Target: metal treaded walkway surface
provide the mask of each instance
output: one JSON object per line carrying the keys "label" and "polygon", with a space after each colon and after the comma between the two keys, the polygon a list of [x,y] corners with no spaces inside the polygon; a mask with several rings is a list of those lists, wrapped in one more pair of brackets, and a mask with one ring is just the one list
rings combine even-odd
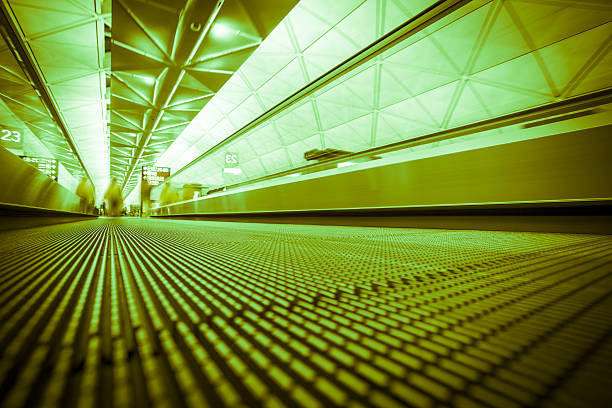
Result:
{"label": "metal treaded walkway surface", "polygon": [[612,238],[606,236],[555,234],[250,224],[167,220],[103,219],[0,233],[0,406],[121,407],[133,406],[200,407],[244,406],[291,407],[373,406],[389,408],[402,406],[513,407],[517,406],[572,407],[610,406],[612,391]]}

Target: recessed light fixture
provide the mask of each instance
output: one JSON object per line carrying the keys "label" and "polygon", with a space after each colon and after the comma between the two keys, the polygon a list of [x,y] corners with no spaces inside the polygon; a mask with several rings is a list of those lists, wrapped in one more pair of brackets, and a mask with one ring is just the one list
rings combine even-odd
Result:
{"label": "recessed light fixture", "polygon": [[235,174],[236,175],[242,174],[242,170],[241,169],[236,167],[231,167],[233,168],[225,168],[223,169],[223,173]]}
{"label": "recessed light fixture", "polygon": [[155,77],[148,76],[144,75],[140,75],[141,80],[147,84],[151,85],[155,83]]}
{"label": "recessed light fixture", "polygon": [[339,168],[351,166],[356,164],[358,163],[347,161],[349,162],[342,162],[337,164],[338,169]]}
{"label": "recessed light fixture", "polygon": [[223,39],[224,38],[228,38],[236,34],[236,30],[231,27],[225,23],[221,22],[216,22],[211,28],[211,35],[217,38]]}

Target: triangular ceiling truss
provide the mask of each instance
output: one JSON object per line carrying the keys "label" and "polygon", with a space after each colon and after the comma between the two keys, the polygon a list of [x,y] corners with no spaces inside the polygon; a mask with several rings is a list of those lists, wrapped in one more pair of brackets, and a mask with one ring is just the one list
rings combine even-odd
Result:
{"label": "triangular ceiling truss", "polygon": [[184,1],[166,2],[127,0],[113,0],[113,13],[110,160],[112,177],[116,177],[127,195],[138,183],[141,166],[153,165],[159,157],[242,64],[268,34],[294,5],[293,1],[271,4],[237,0],[188,2]]}

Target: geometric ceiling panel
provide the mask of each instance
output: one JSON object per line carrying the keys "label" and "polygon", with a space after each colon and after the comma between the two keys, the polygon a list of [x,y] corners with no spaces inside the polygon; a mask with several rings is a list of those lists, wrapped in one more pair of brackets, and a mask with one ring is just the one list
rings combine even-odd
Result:
{"label": "geometric ceiling panel", "polygon": [[[175,172],[218,144],[243,126],[346,58],[433,4],[433,0],[406,1],[388,0],[344,1],[309,0],[300,2],[274,30],[259,47],[191,122],[180,136],[157,160],[156,165],[171,167]],[[256,137],[242,136],[228,146],[240,153],[240,157],[251,157],[256,153],[267,152],[244,163],[242,178],[247,179],[272,172],[281,167],[287,168],[304,164],[303,149],[321,148],[325,143],[325,132],[345,122],[370,113],[373,107],[373,73],[365,72],[362,76],[352,80],[353,87],[340,87],[328,95],[308,99],[293,106],[291,115],[286,116],[282,113]],[[220,176],[222,169],[206,159],[201,169],[216,174],[207,176],[207,180],[224,181]],[[179,184],[190,178],[198,182],[203,173],[194,169],[178,179]],[[245,139],[249,143],[239,143]]]}
{"label": "geometric ceiling panel", "polygon": [[[368,44],[418,12],[413,3],[390,0],[372,0],[352,9],[317,37],[313,32],[328,16],[299,4],[191,123],[156,164],[183,170],[171,178],[174,183],[200,182],[211,188],[251,180],[306,164],[303,154],[306,150],[332,148],[356,152],[558,101],[578,95],[612,87],[612,3],[603,1],[579,1],[475,0],[301,99],[243,134],[232,136],[241,126],[314,79],[340,62],[337,58],[356,52],[355,44]],[[242,173],[229,180],[222,176],[223,162],[219,163],[218,154],[226,151],[239,154]],[[242,107],[252,105],[252,100],[259,101],[260,112]],[[215,145],[230,137],[222,149],[215,149]],[[270,66],[275,60],[283,66],[276,71]],[[401,11],[405,16],[400,19],[388,10]],[[230,123],[223,132],[218,130],[221,123]],[[432,3],[419,2],[422,9]]]}
{"label": "geometric ceiling panel", "polygon": [[[110,154],[111,175],[117,178],[126,195],[138,184],[139,167],[154,164],[159,157],[250,55],[297,1],[269,2],[253,2],[240,0],[212,1],[193,1],[179,0],[171,2],[128,0],[113,0],[112,14],[111,111],[111,146],[131,146],[111,149]],[[121,139],[112,136],[120,133]]]}
{"label": "geometric ceiling panel", "polygon": [[76,1],[68,0],[38,1],[26,1],[8,0],[9,6],[15,16],[18,28],[25,44],[31,51],[33,61],[39,69],[38,79],[43,83],[66,130],[65,138],[69,138],[74,146],[75,153],[81,160],[95,187],[97,199],[101,200],[109,180],[108,135],[105,119],[106,115],[106,72],[108,68],[108,58],[105,46],[105,26],[110,26],[109,0]]}
{"label": "geometric ceiling panel", "polygon": [[[22,154],[33,156],[49,157],[58,159],[61,171],[66,170],[68,172],[60,174],[59,182],[68,188],[72,188],[74,184],[84,173],[78,160],[38,93],[34,83],[30,81],[27,75],[15,56],[17,50],[8,45],[3,34],[0,38],[0,127],[19,131],[23,140]],[[10,31],[9,22],[3,22],[6,32]]]}

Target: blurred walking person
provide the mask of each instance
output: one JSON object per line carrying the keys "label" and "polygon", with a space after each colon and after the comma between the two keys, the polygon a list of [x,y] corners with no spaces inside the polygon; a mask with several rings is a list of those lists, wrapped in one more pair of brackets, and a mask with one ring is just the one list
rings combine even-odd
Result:
{"label": "blurred walking person", "polygon": [[112,178],[104,197],[106,203],[105,207],[107,215],[112,217],[116,217],[120,216],[123,206],[123,200],[120,187],[119,186],[116,179]]}
{"label": "blurred walking person", "polygon": [[83,213],[92,213],[94,206],[94,191],[92,186],[90,182],[87,177],[82,177],[82,178],[76,190],[76,195],[80,197],[79,211]]}

